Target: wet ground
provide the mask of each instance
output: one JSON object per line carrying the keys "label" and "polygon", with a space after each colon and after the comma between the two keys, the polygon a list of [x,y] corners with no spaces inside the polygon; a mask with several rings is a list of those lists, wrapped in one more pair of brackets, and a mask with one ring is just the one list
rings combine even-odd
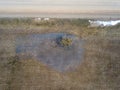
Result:
{"label": "wet ground", "polygon": [[[60,71],[65,71],[72,70],[79,65],[82,60],[84,54],[84,50],[83,45],[84,47],[84,41],[76,36],[74,35],[69,34],[65,33],[51,33],[47,34],[30,34],[19,36],[16,37],[16,52],[20,58],[21,59],[26,59],[24,60],[30,59],[34,59],[38,60],[49,67],[51,67],[53,69],[62,72]],[[58,42],[60,37],[69,38],[73,41],[72,42],[71,45],[66,47],[60,45]]]}

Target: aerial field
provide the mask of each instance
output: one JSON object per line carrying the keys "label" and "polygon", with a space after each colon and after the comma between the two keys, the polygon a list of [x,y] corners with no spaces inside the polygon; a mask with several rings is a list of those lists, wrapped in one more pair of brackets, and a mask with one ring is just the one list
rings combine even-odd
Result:
{"label": "aerial field", "polygon": [[[91,19],[67,18],[45,18],[32,17],[28,18],[0,18],[0,90],[119,90],[120,86],[119,82],[120,80],[120,23],[114,25],[110,25],[106,26],[102,25],[92,26],[89,20],[94,21],[98,20],[93,18]],[[103,18],[99,20],[104,20]],[[108,19],[104,21],[109,21]]]}

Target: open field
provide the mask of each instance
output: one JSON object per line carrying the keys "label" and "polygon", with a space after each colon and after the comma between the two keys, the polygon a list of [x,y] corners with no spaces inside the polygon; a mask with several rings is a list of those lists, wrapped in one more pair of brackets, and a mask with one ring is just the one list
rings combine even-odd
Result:
{"label": "open field", "polygon": [[[116,25],[117,26],[101,27],[90,27],[90,25],[88,21],[88,19],[57,19],[43,20],[37,21],[33,18],[0,18],[0,90],[119,90],[120,88],[120,83],[119,85],[120,77],[120,24]],[[74,35],[84,41],[84,46],[82,47],[84,50],[83,59],[82,59],[80,64],[74,67],[77,67],[73,70],[62,72],[57,71],[59,70],[55,70],[47,65],[31,57],[27,58],[23,58],[19,56],[20,55],[16,53],[16,38],[19,37],[25,37],[26,35],[35,34],[47,34],[50,33],[66,33]]]}

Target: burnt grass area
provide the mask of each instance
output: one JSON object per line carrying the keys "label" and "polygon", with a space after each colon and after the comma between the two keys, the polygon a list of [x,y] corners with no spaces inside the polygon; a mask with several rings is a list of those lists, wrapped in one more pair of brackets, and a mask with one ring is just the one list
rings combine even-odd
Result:
{"label": "burnt grass area", "polygon": [[30,59],[32,58],[37,60],[44,64],[45,64],[56,70],[61,72],[73,69],[81,62],[84,54],[84,49],[83,47],[84,43],[82,42],[85,42],[78,37],[74,35],[66,33],[49,33],[47,34],[39,34],[29,35],[29,34],[24,37],[18,37],[16,40],[16,52],[18,56],[22,59]]}

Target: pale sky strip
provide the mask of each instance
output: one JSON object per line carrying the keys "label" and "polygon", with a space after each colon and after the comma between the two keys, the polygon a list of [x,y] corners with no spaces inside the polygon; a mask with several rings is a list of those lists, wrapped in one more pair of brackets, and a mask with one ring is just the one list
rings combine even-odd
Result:
{"label": "pale sky strip", "polygon": [[65,12],[81,12],[86,11],[84,12],[91,11],[89,12],[96,11],[104,11],[108,10],[113,11],[120,11],[120,0],[0,0],[0,10],[1,14],[3,12],[31,12],[29,11],[34,12],[62,12],[60,13]]}

